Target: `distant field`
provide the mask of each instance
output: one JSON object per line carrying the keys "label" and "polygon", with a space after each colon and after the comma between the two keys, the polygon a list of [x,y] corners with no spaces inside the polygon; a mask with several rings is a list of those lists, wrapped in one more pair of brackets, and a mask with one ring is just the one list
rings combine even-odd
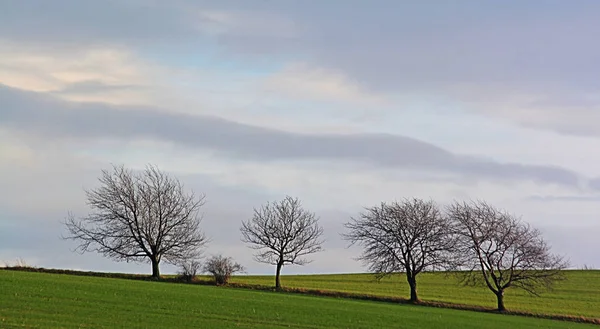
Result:
{"label": "distant field", "polygon": [[[531,296],[519,290],[508,289],[505,298],[506,307],[510,310],[548,314],[571,315],[600,318],[600,270],[594,271],[567,271],[568,280],[558,283],[554,291],[542,293],[541,297]],[[377,282],[373,281],[373,276],[368,274],[347,274],[345,275],[312,275],[282,276],[282,286],[287,287],[328,290],[396,297],[409,297],[409,289],[404,276],[397,276]],[[418,279],[418,289],[422,300],[437,301],[489,307],[495,307],[495,297],[486,287],[463,287],[458,284],[455,278],[447,277],[442,274],[422,273]],[[232,282],[265,285],[274,285],[274,280],[272,276],[239,276],[232,279]]]}
{"label": "distant field", "polygon": [[[598,328],[594,325],[568,322],[408,305],[286,294],[219,287],[52,274],[0,270],[0,328],[7,328],[175,328],[393,328]],[[286,278],[289,285],[293,280]]]}

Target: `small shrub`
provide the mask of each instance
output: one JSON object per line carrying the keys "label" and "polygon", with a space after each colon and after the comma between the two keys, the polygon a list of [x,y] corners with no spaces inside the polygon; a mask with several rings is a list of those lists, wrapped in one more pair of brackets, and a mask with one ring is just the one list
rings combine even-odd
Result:
{"label": "small shrub", "polygon": [[204,267],[204,271],[211,274],[214,278],[217,285],[223,285],[228,283],[228,281],[232,274],[240,272],[244,272],[244,267],[238,263],[235,263],[231,257],[225,257],[221,255],[210,257],[206,263]]}
{"label": "small shrub", "polygon": [[189,261],[182,262],[180,265],[179,278],[184,281],[188,282],[192,282],[200,270],[201,269],[201,265],[200,261],[196,260],[187,260]]}
{"label": "small shrub", "polygon": [[4,261],[4,267],[7,268],[16,268],[29,269],[36,268],[33,266],[28,264],[25,260],[21,258],[17,258],[15,263],[12,265],[8,262]]}
{"label": "small shrub", "polygon": [[15,266],[20,267],[26,268],[33,267],[27,263],[24,259],[20,258],[18,258],[16,262]]}

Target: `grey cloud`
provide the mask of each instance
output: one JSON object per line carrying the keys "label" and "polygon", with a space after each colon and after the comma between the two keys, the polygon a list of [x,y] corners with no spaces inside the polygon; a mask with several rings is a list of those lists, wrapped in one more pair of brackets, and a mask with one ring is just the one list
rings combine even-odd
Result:
{"label": "grey cloud", "polygon": [[317,5],[313,2],[298,2],[272,10],[303,27],[301,36],[288,40],[274,39],[267,34],[250,36],[233,31],[219,35],[219,41],[240,57],[250,53],[296,53],[309,54],[306,59],[314,65],[337,69],[347,74],[365,88],[378,92],[417,94],[424,98],[441,99],[480,114],[503,118],[528,127],[550,130],[571,135],[599,136],[600,126],[595,118],[600,106],[598,97],[600,68],[597,64],[600,53],[600,46],[595,40],[600,27],[600,3],[593,1],[581,1],[574,5],[561,2],[547,2],[543,7],[538,4],[519,1],[504,1],[502,8],[488,1],[426,2],[375,1],[369,2],[351,1],[342,6],[332,1]]}
{"label": "grey cloud", "polygon": [[99,81],[91,80],[69,84],[61,89],[51,92],[54,94],[78,94],[82,93],[89,94],[111,91],[124,90],[139,89],[144,87],[133,85],[110,85],[103,83]]}
{"label": "grey cloud", "polygon": [[171,41],[183,38],[197,36],[193,28],[183,16],[184,12],[178,7],[170,5],[159,5],[156,1],[118,0],[99,1],[79,0],[59,0],[55,1],[33,0],[0,1],[0,36],[12,40],[20,42],[46,44],[80,45],[116,43],[158,44],[163,41]]}
{"label": "grey cloud", "polygon": [[600,202],[600,196],[580,196],[576,195],[564,196],[555,196],[549,195],[547,196],[532,196],[525,198],[525,201],[544,202],[557,202],[555,201],[564,202]]}
{"label": "grey cloud", "polygon": [[0,112],[0,126],[7,127],[49,137],[72,138],[102,138],[133,139],[148,138],[171,142],[191,148],[209,149],[226,156],[257,161],[279,161],[308,159],[350,161],[369,164],[376,167],[438,170],[461,175],[501,180],[523,180],[577,187],[580,179],[576,173],[552,166],[537,166],[512,163],[501,163],[459,155],[427,143],[404,136],[380,134],[299,134],[247,125],[208,116],[192,116],[168,113],[146,108],[117,108],[102,104],[80,103],[70,103],[49,96],[0,86],[0,98],[2,105]]}
{"label": "grey cloud", "polygon": [[[576,86],[595,84],[598,71],[595,60],[600,53],[600,47],[593,41],[600,24],[596,19],[600,6],[597,2],[583,1],[574,6],[558,2],[548,3],[542,9],[539,5],[513,1],[504,2],[502,8],[485,1],[463,1],[458,3],[378,1],[345,1],[343,6],[338,2],[297,1],[276,5],[272,2],[262,10],[280,15],[297,24],[303,33],[282,48],[310,52],[310,58],[325,66],[338,68],[370,87],[395,91],[401,88],[430,90],[444,85],[460,83],[509,83],[518,88],[527,83],[558,82]],[[282,47],[279,39],[270,39],[270,34],[246,36],[240,23],[240,29],[221,34],[220,42],[238,52],[278,52]],[[213,8],[228,10],[261,10],[261,6],[242,1],[225,1],[224,5],[213,1]]]}
{"label": "grey cloud", "polygon": [[592,189],[598,191],[600,191],[600,178],[593,178],[595,179],[591,179],[588,183],[588,186]]}
{"label": "grey cloud", "polygon": [[292,39],[273,38],[266,34],[249,35],[232,32],[220,35],[218,40],[239,58],[251,54],[277,53],[288,54],[309,54],[305,60],[319,67],[333,68],[343,72],[369,90],[380,93],[419,95],[426,99],[437,99],[476,113],[504,119],[526,127],[553,131],[569,135],[600,136],[600,121],[595,119],[600,109],[600,101],[598,97],[600,68],[597,64],[600,53],[600,46],[595,40],[600,27],[600,3],[592,1],[581,1],[574,5],[558,2],[545,3],[543,8],[537,4],[518,1],[503,2],[502,8],[486,1],[462,1],[458,3],[422,2],[409,3],[396,1],[352,2],[341,6],[333,1],[320,6],[307,1],[292,8],[277,8],[276,12],[303,27],[303,34]]}
{"label": "grey cloud", "polygon": [[[557,1],[546,2],[542,7],[537,2],[505,1],[499,7],[494,1],[428,2],[404,2],[391,0],[271,1],[220,0],[216,1],[179,0],[169,2],[133,0],[119,1],[45,0],[21,0],[0,2],[0,38],[37,45],[48,44],[55,50],[61,45],[115,44],[138,47],[148,56],[164,53],[175,59],[180,54],[202,54],[207,47],[222,46],[228,51],[218,51],[222,60],[234,58],[251,62],[253,54],[263,59],[279,55],[284,61],[291,54],[293,59],[342,71],[367,89],[393,93],[416,93],[429,98],[439,97],[460,104],[480,113],[504,117],[530,127],[549,129],[568,134],[597,135],[598,125],[589,119],[589,111],[579,108],[585,95],[598,91],[600,45],[596,41],[600,25],[600,3],[592,0],[579,1],[575,4]],[[547,114],[544,121],[520,117],[523,108],[535,108]],[[234,14],[230,21],[200,15],[201,10]],[[593,98],[585,101],[587,108],[600,108],[600,100]],[[560,115],[553,114],[568,110],[577,113],[566,120]],[[294,30],[288,35],[272,32],[290,29]],[[256,28],[256,14],[264,14]],[[524,102],[532,97],[538,100]]]}
{"label": "grey cloud", "polygon": [[[531,88],[534,84],[539,90],[553,84],[578,89],[596,90],[599,70],[595,60],[600,56],[600,47],[595,40],[600,24],[596,18],[600,12],[600,4],[596,1],[578,1],[577,5],[554,1],[541,5],[514,0],[504,2],[501,8],[491,1],[431,2],[402,2],[391,0],[362,1],[358,0],[306,1],[261,1],[227,0],[213,1],[181,0],[169,2],[133,0],[86,1],[82,0],[21,0],[1,2],[0,7],[0,36],[18,41],[49,42],[71,41],[84,44],[90,42],[141,44],[148,46],[165,41],[173,49],[199,51],[213,40],[232,50],[231,55],[294,53],[294,57],[344,71],[368,87],[393,91],[415,89],[429,91],[459,83],[469,83],[511,86],[515,89]],[[272,18],[273,22],[260,22],[266,27],[283,22],[296,28],[289,38],[271,32],[279,27],[253,29],[253,14]],[[234,25],[200,15],[201,9],[243,15],[233,17]],[[221,28],[214,30],[214,24],[222,24]]]}

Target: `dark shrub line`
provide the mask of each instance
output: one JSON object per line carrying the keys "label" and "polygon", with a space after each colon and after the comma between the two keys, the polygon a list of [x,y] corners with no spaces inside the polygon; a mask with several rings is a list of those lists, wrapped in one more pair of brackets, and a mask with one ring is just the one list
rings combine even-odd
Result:
{"label": "dark shrub line", "polygon": [[[495,309],[487,307],[435,301],[427,301],[411,302],[409,299],[401,297],[389,297],[336,291],[313,289],[282,287],[279,289],[269,286],[239,283],[227,283],[227,287],[233,288],[306,295],[350,299],[401,304],[407,304],[432,307],[499,314],[530,317],[544,319],[565,321],[600,325],[600,318],[593,318],[581,316],[558,315],[544,314],[521,311],[510,311],[499,312]],[[176,283],[193,284],[216,286],[215,282],[211,280],[196,279],[190,282],[176,276],[157,279],[147,275],[103,272],[84,271],[80,271],[60,269],[52,269],[17,266],[10,267],[0,267],[0,270],[31,272],[97,277],[127,279],[131,280],[152,281]]]}

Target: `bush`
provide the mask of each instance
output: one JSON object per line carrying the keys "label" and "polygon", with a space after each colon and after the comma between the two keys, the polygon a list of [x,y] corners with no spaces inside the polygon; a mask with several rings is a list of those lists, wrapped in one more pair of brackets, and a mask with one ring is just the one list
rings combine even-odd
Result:
{"label": "bush", "polygon": [[15,263],[12,266],[9,262],[5,261],[3,262],[4,264],[3,268],[14,268],[31,269],[36,268],[33,266],[28,264],[25,260],[21,258],[17,258]]}
{"label": "bush", "polygon": [[201,266],[201,263],[197,260],[187,260],[189,261],[182,262],[180,265],[179,278],[183,280],[188,282],[192,282],[195,277],[200,270]]}
{"label": "bush", "polygon": [[204,267],[204,271],[211,274],[214,278],[217,285],[223,285],[228,283],[228,281],[232,274],[239,272],[244,272],[244,267],[238,263],[235,263],[231,257],[225,257],[221,255],[210,257],[206,263]]}

